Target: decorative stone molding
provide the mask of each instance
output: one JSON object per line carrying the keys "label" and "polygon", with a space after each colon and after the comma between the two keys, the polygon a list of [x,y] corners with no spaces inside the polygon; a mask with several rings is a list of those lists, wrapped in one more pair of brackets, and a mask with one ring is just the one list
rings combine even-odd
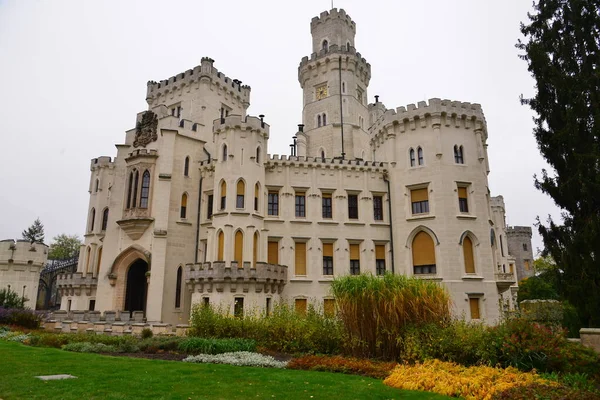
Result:
{"label": "decorative stone molding", "polygon": [[233,261],[229,264],[222,261],[218,262],[187,265],[184,274],[186,283],[190,291],[207,292],[211,292],[214,290],[221,292],[228,288],[230,292],[248,292],[250,288],[249,284],[254,284],[255,292],[276,293],[281,293],[287,281],[287,266],[272,264],[261,262],[256,263],[256,268],[252,268],[250,263],[243,263],[243,267],[239,267],[237,262]]}
{"label": "decorative stone molding", "polygon": [[80,272],[75,273],[59,274],[57,278],[57,287],[61,295],[71,295],[80,296],[83,294],[90,297],[97,287],[97,278],[92,276],[91,274],[84,274]]}
{"label": "decorative stone molding", "polygon": [[510,286],[514,285],[516,282],[516,278],[514,273],[509,272],[507,273],[497,273],[495,274],[495,278],[498,289],[500,293],[502,293],[510,288]]}
{"label": "decorative stone molding", "polygon": [[123,219],[116,222],[132,240],[137,240],[143,235],[147,228],[151,225],[155,218],[130,218],[128,219]]}

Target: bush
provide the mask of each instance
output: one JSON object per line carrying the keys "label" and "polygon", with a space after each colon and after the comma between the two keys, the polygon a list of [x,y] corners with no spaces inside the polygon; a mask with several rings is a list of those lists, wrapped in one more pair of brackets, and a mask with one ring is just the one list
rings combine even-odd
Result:
{"label": "bush", "polygon": [[287,363],[282,361],[276,361],[273,357],[251,352],[234,352],[230,353],[226,353],[215,355],[202,354],[194,356],[190,356],[183,360],[184,362],[199,363],[210,363],[227,364],[241,366],[269,367],[278,368],[285,368]]}
{"label": "bush", "polygon": [[19,326],[24,328],[35,329],[39,329],[41,322],[41,315],[32,310],[27,309],[13,308],[8,308],[0,307],[0,324],[6,324]]}
{"label": "bush", "polygon": [[251,352],[256,351],[256,343],[254,340],[242,339],[216,339],[194,338],[186,338],[179,342],[178,349],[183,352],[189,354],[196,354],[200,353],[207,354],[217,354],[244,351]]}
{"label": "bush", "polygon": [[392,362],[381,362],[364,359],[349,358],[340,356],[326,356],[309,355],[295,358],[288,362],[287,368],[290,369],[336,372],[365,376],[380,379],[386,378],[398,363]]}
{"label": "bush", "polygon": [[18,295],[17,293],[9,288],[0,289],[0,307],[10,309],[12,308],[17,309],[24,309],[24,305],[28,298],[23,296]]}
{"label": "bush", "polygon": [[152,330],[148,328],[144,328],[141,332],[141,338],[144,339],[152,338],[153,336],[153,332]]}
{"label": "bush", "polygon": [[364,274],[357,276],[345,276],[336,278],[332,283],[331,290],[335,298],[340,317],[349,336],[348,347],[354,356],[397,360],[402,354],[403,338],[408,327],[436,324],[442,325],[450,320],[450,310],[451,300],[448,291],[437,283],[403,275],[387,274],[382,277],[377,277],[370,274]]}
{"label": "bush", "polygon": [[597,393],[590,391],[584,391],[564,386],[557,387],[539,383],[535,383],[525,386],[519,386],[496,392],[491,398],[491,400],[528,400],[532,399],[549,400],[598,400],[599,396]]}
{"label": "bush", "polygon": [[[130,348],[137,345],[138,339],[130,336],[112,336],[103,334],[99,335],[86,333],[60,333],[36,332],[31,335],[30,342],[31,346],[60,348],[65,345],[72,343],[79,343],[86,342],[94,344],[99,343],[125,349]],[[123,351],[127,353],[131,351]]]}
{"label": "bush", "polygon": [[172,351],[177,351],[180,343],[182,339],[178,337],[159,337],[155,337],[144,339],[138,343],[139,351],[147,353],[167,352]]}
{"label": "bush", "polygon": [[68,351],[86,353],[112,353],[117,352],[117,348],[114,346],[101,343],[79,342],[71,343],[62,346],[62,350]]}

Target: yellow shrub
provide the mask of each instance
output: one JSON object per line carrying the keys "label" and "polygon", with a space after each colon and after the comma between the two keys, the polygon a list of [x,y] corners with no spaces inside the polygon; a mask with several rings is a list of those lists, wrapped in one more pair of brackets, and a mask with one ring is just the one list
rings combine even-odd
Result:
{"label": "yellow shrub", "polygon": [[429,360],[422,364],[410,365],[399,365],[383,383],[389,386],[406,390],[415,390],[428,391],[455,397],[462,397],[468,400],[490,400],[494,394],[519,386],[525,386],[536,383],[552,386],[559,386],[556,382],[546,380],[531,372],[523,372],[511,367],[505,369],[483,366],[467,367],[437,360]]}

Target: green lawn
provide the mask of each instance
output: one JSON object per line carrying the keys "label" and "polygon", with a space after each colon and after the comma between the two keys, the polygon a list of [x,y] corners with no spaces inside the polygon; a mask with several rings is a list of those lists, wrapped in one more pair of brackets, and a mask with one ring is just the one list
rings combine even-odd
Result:
{"label": "green lawn", "polygon": [[[0,399],[154,399],[228,399],[271,398],[288,399],[387,399],[436,400],[449,398],[430,393],[402,391],[384,386],[381,381],[357,376],[320,372],[270,369],[207,364],[189,364],[180,362],[151,360],[73,353],[55,349],[30,347],[15,343],[0,341]],[[44,382],[33,377],[34,375],[69,374],[79,377],[75,379]]]}

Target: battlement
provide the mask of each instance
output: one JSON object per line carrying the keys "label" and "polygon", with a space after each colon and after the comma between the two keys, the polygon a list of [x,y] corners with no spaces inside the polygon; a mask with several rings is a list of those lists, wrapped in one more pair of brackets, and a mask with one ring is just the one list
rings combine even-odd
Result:
{"label": "battlement", "polygon": [[508,226],[506,230],[507,235],[514,236],[518,236],[523,235],[528,237],[531,238],[532,234],[532,228],[528,226]]}
{"label": "battlement", "polygon": [[29,265],[39,267],[43,267],[46,263],[48,252],[48,246],[44,244],[36,243],[31,244],[28,240],[17,240],[9,239],[0,241],[0,264]]}
{"label": "battlement", "polygon": [[505,205],[504,201],[503,196],[499,195],[500,196],[491,197],[490,199],[490,203],[491,207],[500,207],[504,209],[505,209]]}
{"label": "battlement", "polygon": [[454,101],[446,99],[432,98],[427,102],[421,101],[416,104],[410,104],[406,107],[402,106],[395,109],[388,109],[369,129],[369,134],[376,134],[381,132],[385,128],[389,127],[394,124],[419,121],[421,127],[426,127],[428,118],[432,119],[432,124],[441,124],[441,117],[445,117],[445,122],[446,126],[450,126],[454,118],[454,123],[458,128],[460,120],[464,120],[464,125],[465,129],[482,130],[485,141],[487,138],[487,127],[483,111],[480,104],[466,102]]}
{"label": "battlement", "polygon": [[251,87],[247,85],[242,85],[242,81],[230,78],[219,71],[213,66],[214,60],[208,57],[201,58],[201,64],[193,68],[164,80],[158,82],[154,81],[148,81],[147,86],[147,100],[152,99],[165,94],[179,89],[198,81],[203,78],[207,78],[217,85],[229,91],[230,95],[237,98],[241,101],[249,103]]}
{"label": "battlement", "polygon": [[313,17],[311,21],[311,32],[315,29],[320,25],[332,20],[340,20],[344,22],[356,33],[356,24],[346,12],[344,9],[333,8],[332,10],[323,12],[317,17]]}
{"label": "battlement", "polygon": [[259,118],[251,116],[242,117],[241,115],[230,115],[222,119],[220,118],[213,120],[213,133],[219,133],[228,129],[236,129],[258,131],[268,138],[270,130],[270,126]]}
{"label": "battlement", "polygon": [[90,166],[91,170],[93,170],[97,168],[113,166],[114,164],[111,157],[105,156],[100,156],[102,157],[95,158],[91,160],[91,164]]}
{"label": "battlement", "polygon": [[[339,46],[336,44],[330,44],[327,49],[322,49],[318,52],[311,53],[310,59],[307,55],[302,58],[298,68],[299,78],[306,69],[312,69],[317,62],[326,61],[328,57],[337,56],[345,56],[351,60],[353,60],[356,66],[354,70],[363,70],[368,75],[367,82],[370,80],[371,74],[371,66],[361,54],[362,53],[357,52],[355,48],[351,46]],[[343,62],[347,61],[343,58]],[[337,66],[336,62],[335,66]]]}
{"label": "battlement", "polygon": [[158,151],[154,149],[152,149],[138,148],[129,153],[127,159],[126,157],[126,161],[132,159],[130,158],[143,157],[150,157],[154,158],[158,157]]}

